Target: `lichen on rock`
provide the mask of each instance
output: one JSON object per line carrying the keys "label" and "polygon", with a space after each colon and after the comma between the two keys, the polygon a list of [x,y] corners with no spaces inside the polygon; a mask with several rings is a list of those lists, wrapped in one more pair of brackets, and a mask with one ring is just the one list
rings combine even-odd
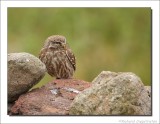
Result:
{"label": "lichen on rock", "polygon": [[69,114],[72,115],[151,115],[151,99],[148,95],[147,91],[139,77],[132,73],[121,73],[123,72],[118,73],[106,71],[104,71],[98,75],[93,81],[91,87],[85,90],[80,94],[78,94],[72,103],[70,109]]}

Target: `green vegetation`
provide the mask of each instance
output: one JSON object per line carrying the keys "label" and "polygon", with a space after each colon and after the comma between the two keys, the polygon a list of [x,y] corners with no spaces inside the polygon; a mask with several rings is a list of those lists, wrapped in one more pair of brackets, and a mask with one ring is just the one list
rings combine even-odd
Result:
{"label": "green vegetation", "polygon": [[[47,37],[51,35],[56,34],[64,35],[67,39],[67,41],[74,53],[77,59],[77,69],[74,76],[76,78],[84,80],[91,82],[101,71],[106,70],[104,71],[127,72],[132,72],[140,76],[145,85],[151,85],[151,8],[8,8],[8,53],[13,52],[27,52],[32,54],[38,57],[39,52],[43,45],[44,41]],[[37,86],[41,86],[46,83],[54,79],[47,74],[41,81]]]}

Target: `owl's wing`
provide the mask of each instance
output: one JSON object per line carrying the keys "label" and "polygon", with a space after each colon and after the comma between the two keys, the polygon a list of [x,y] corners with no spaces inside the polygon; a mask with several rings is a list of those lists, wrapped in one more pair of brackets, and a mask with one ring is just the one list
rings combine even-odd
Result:
{"label": "owl's wing", "polygon": [[70,48],[67,48],[66,50],[66,54],[68,59],[72,65],[75,71],[76,69],[76,60],[74,55]]}
{"label": "owl's wing", "polygon": [[44,48],[42,48],[39,55],[39,58],[42,62],[42,60],[44,57],[47,50]]}

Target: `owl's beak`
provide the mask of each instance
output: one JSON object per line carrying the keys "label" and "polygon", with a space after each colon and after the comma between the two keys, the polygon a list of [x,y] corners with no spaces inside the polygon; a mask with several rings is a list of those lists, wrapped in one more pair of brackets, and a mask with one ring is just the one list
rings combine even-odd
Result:
{"label": "owl's beak", "polygon": [[51,45],[50,44],[49,49],[53,49],[55,48]]}

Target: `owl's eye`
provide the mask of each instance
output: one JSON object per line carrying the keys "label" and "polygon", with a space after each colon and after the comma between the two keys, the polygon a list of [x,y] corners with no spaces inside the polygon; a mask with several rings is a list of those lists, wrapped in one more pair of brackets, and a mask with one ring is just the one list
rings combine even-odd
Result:
{"label": "owl's eye", "polygon": [[51,41],[51,44],[59,44],[59,42]]}
{"label": "owl's eye", "polygon": [[54,44],[62,44],[59,42],[54,42]]}

